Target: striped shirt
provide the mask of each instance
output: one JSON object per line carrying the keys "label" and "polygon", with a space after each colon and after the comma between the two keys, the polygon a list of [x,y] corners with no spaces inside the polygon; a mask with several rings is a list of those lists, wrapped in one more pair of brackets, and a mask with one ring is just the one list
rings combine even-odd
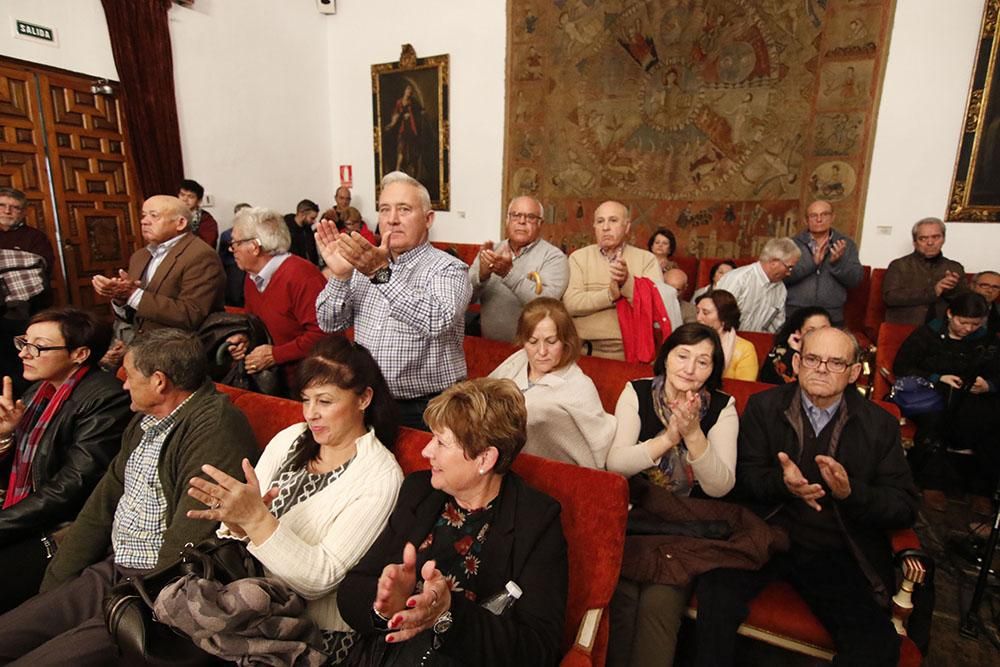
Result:
{"label": "striped shirt", "polygon": [[740,312],[740,330],[776,333],[784,322],[785,317],[784,310],[787,291],[783,282],[771,282],[758,261],[746,266],[736,268],[725,274],[717,284],[716,289],[730,292],[736,299]]}

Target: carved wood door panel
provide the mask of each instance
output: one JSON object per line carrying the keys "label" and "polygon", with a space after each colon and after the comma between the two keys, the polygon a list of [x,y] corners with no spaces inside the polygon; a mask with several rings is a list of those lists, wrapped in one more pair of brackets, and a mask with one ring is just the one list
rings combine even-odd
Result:
{"label": "carved wood door panel", "polygon": [[[48,233],[63,261],[65,280],[58,280],[60,300],[85,308],[103,302],[92,291],[91,278],[97,274],[109,274],[127,266],[138,239],[140,197],[131,165],[128,161],[129,149],[125,132],[123,107],[116,97],[91,92],[92,78],[22,65],[2,68],[6,81],[23,81],[34,86],[29,108],[37,113],[32,114],[33,159],[39,174],[37,191],[26,191],[31,201],[37,195],[36,225]],[[44,168],[46,154],[51,178],[50,187]],[[27,153],[27,147],[22,147],[19,152]],[[4,174],[0,166],[0,184]]]}
{"label": "carved wood door panel", "polygon": [[[0,187],[12,187],[24,192],[28,199],[25,214],[26,224],[39,229],[47,235],[58,256],[58,245],[52,201],[46,169],[45,152],[45,138],[40,119],[37,77],[26,70],[0,66]],[[66,302],[65,282],[62,278],[62,269],[58,266],[52,267],[53,281],[56,291],[56,299],[60,302]]]}

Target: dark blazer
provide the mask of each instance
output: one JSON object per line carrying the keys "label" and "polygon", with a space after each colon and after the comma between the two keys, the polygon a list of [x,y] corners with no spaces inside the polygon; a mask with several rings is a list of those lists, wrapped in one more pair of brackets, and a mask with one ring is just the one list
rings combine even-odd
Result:
{"label": "dark blazer", "polygon": [[[849,476],[852,492],[845,500],[834,500],[822,478],[809,480],[823,485],[848,547],[871,582],[875,596],[881,602],[888,603],[887,592],[892,589],[892,553],[888,530],[913,526],[917,513],[918,494],[901,446],[898,423],[888,412],[866,400],[849,385],[843,395],[845,412],[835,415],[829,455],[843,465]],[[801,459],[800,432],[809,425],[802,415],[798,382],[794,382],[755,394],[749,400],[740,421],[735,495],[752,505],[769,519],[787,503],[802,503],[786,488],[777,454],[783,450],[795,463]]]}
{"label": "dark blazer", "polygon": [[[442,652],[460,663],[483,665],[555,665],[559,661],[568,586],[566,545],[560,522],[560,506],[555,500],[533,489],[513,473],[506,473],[500,493],[497,514],[483,549],[477,584],[483,600],[503,591],[507,582],[513,580],[523,589],[523,595],[503,617],[498,617],[461,595],[451,596],[451,610],[455,624],[442,638]],[[375,633],[371,612],[379,577],[386,564],[400,563],[406,542],[419,545],[432,530],[448,497],[444,492],[432,489],[429,470],[411,474],[405,479],[395,508],[384,531],[360,562],[348,573],[338,589],[338,607],[346,623],[362,634]]]}
{"label": "dark blazer", "polygon": [[[167,327],[196,331],[210,313],[223,310],[226,278],[221,261],[215,251],[197,237],[187,232],[170,250],[145,288],[137,309],[133,312],[129,309],[129,320],[133,323],[136,334]],[[128,271],[130,277],[139,280],[153,256],[145,247],[132,254]]]}
{"label": "dark blazer", "polygon": [[[55,529],[60,523],[73,520],[119,450],[123,431],[131,418],[129,395],[122,388],[121,382],[111,374],[93,369],[82,379],[54,417],[42,436],[32,462],[31,471],[33,492],[15,506],[0,511],[0,545],[9,545],[28,536],[34,536]],[[0,465],[0,483],[7,483],[13,459],[12,453]],[[21,399],[27,404],[41,384],[36,382]]]}

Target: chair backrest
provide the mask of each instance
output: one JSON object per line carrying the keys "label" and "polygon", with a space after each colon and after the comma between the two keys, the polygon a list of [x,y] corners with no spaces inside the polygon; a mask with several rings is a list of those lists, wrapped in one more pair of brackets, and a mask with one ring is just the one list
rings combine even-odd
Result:
{"label": "chair backrest", "polygon": [[737,331],[737,335],[747,340],[753,344],[758,362],[758,371],[761,368],[774,344],[774,334],[765,332],[747,331]]}
{"label": "chair backrest", "polygon": [[700,262],[696,257],[674,255],[671,259],[677,264],[677,267],[684,271],[688,277],[688,283],[687,288],[684,293],[680,296],[681,300],[689,300],[694,291],[698,287],[696,284]]}
{"label": "chair backrest", "polygon": [[[515,459],[513,470],[530,485],[559,501],[562,507],[561,521],[568,548],[569,572],[569,592],[563,643],[564,650],[572,646],[582,618],[587,609],[607,607],[618,581],[622,558],[628,502],[628,487],[624,478],[615,474],[549,460],[522,453]],[[429,466],[420,453],[431,436],[425,432],[402,428],[396,447],[396,456],[405,474],[425,469]],[[594,666],[603,664],[606,648],[599,635],[592,652]]]}
{"label": "chair backrest", "polygon": [[480,244],[458,243],[436,241],[432,241],[431,245],[438,249],[456,256],[468,265],[472,264],[481,248]]}
{"label": "chair backrest", "polygon": [[871,274],[868,301],[866,306],[863,329],[870,339],[877,340],[879,326],[885,319],[886,306],[882,294],[882,286],[886,269],[872,269]]}
{"label": "chair backrest", "polygon": [[467,368],[468,378],[473,379],[487,376],[508,357],[519,349],[510,343],[474,336],[464,336],[463,345]]}
{"label": "chair backrest", "polygon": [[870,297],[872,268],[864,264],[862,279],[859,284],[847,291],[847,299],[844,306],[844,324],[848,330],[856,332],[865,332],[865,320]]}
{"label": "chair backrest", "polygon": [[891,374],[895,358],[902,343],[917,327],[913,325],[883,322],[878,329],[877,346],[875,360],[875,368],[873,374],[873,399],[883,399],[891,388],[890,384],[882,374],[882,368]]}
{"label": "chair backrest", "polygon": [[259,446],[263,449],[277,433],[289,426],[303,421],[302,404],[298,401],[250,392],[242,392],[233,401],[234,405],[244,413],[248,420],[258,441]]}

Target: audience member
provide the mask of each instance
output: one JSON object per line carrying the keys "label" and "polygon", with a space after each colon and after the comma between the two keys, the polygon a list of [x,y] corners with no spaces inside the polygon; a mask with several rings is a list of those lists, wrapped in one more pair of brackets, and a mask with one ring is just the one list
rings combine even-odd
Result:
{"label": "audience member", "polygon": [[718,283],[717,288],[728,291],[735,297],[740,310],[743,330],[774,333],[781,327],[785,317],[786,290],[783,280],[791,274],[800,258],[801,250],[791,238],[770,239],[764,246],[758,261],[726,273]]}
{"label": "audience member", "polygon": [[481,303],[481,328],[483,337],[510,342],[515,338],[519,315],[524,305],[540,297],[562,298],[568,283],[569,271],[567,259],[563,252],[540,237],[545,215],[542,204],[534,197],[523,196],[512,199],[507,210],[506,233],[507,238],[495,247],[492,241],[486,241],[468,271],[473,290],[473,299]]}
{"label": "audience member", "polygon": [[[925,503],[932,509],[944,511],[946,499],[944,491],[951,482],[959,482],[975,495],[984,496],[993,493],[1000,461],[1000,448],[996,436],[1000,429],[1000,342],[987,331],[988,304],[980,294],[966,292],[953,298],[944,318],[935,320],[915,330],[901,345],[894,362],[893,370],[896,377],[917,376],[931,381],[942,397],[942,409],[912,416],[918,430],[908,459],[924,492]],[[973,451],[976,463],[973,474],[966,479],[954,479],[955,473],[946,456],[946,448]],[[990,505],[987,499],[976,504],[989,510]]]}
{"label": "audience member", "polygon": [[157,330],[145,334],[130,345],[123,361],[133,410],[138,413],[125,430],[120,451],[63,538],[41,584],[42,593],[0,617],[0,663],[22,660],[27,664],[114,664],[118,654],[104,623],[103,601],[110,588],[124,578],[175,562],[184,544],[201,542],[212,533],[212,525],[187,517],[187,511],[197,509],[198,502],[187,493],[188,484],[207,464],[233,476],[239,472],[243,458],[255,459],[259,448],[245,416],[207,379],[205,353],[195,334],[176,330]]}
{"label": "audience member", "polygon": [[518,319],[515,341],[522,349],[511,355],[490,374],[492,378],[512,380],[523,393],[527,409],[528,437],[524,452],[591,468],[604,469],[608,450],[615,433],[616,423],[614,417],[605,413],[594,382],[575,364],[580,352],[580,341],[572,320],[561,301],[548,297],[540,297],[526,304]]}
{"label": "audience member", "polygon": [[284,221],[290,234],[291,242],[289,252],[317,266],[319,265],[319,256],[316,246],[314,226],[319,214],[319,206],[310,199],[303,199],[297,204],[295,213],[290,213],[284,216]]}
{"label": "audience member", "polygon": [[719,280],[727,273],[736,268],[735,260],[723,260],[712,265],[709,274],[709,280],[708,284],[696,290],[692,296],[692,302],[696,301],[700,296],[716,288]]}
{"label": "audience member", "polygon": [[[189,494],[208,508],[189,512],[191,518],[222,521],[219,536],[246,540],[249,552],[265,566],[267,576],[277,580],[306,599],[306,615],[321,629],[327,655],[344,658],[354,635],[337,608],[337,590],[347,571],[356,565],[382,531],[395,505],[403,475],[389,448],[394,443],[397,429],[393,401],[375,361],[367,350],[341,336],[328,336],[320,342],[298,368],[304,421],[280,431],[267,445],[255,469],[244,459],[245,483],[211,467],[205,469],[212,481],[194,477]],[[217,605],[214,601],[203,599],[188,585],[185,606]],[[198,628],[198,616],[185,614],[185,622],[193,630]],[[157,604],[176,605],[161,596]]]}
{"label": "audience member", "polygon": [[989,305],[989,313],[987,323],[988,331],[993,335],[1000,333],[1000,272],[992,271],[985,271],[975,274],[970,282],[970,290],[984,297]]}
{"label": "audience member", "polygon": [[658,227],[650,237],[647,243],[647,248],[657,259],[665,281],[667,271],[671,269],[677,268],[678,264],[671,259],[676,251],[676,237],[672,231],[664,227]]}
{"label": "audience member", "polygon": [[801,351],[801,339],[812,330],[832,326],[829,315],[825,309],[819,306],[806,306],[793,312],[774,336],[774,343],[760,371],[757,381],[778,385],[796,381],[792,358]]}
{"label": "audience member", "polygon": [[239,268],[247,273],[244,288],[246,311],[260,318],[268,332],[273,344],[262,344],[248,351],[249,338],[244,334],[238,334],[228,339],[233,359],[243,360],[246,372],[255,374],[277,365],[283,368],[287,391],[295,387],[295,372],[299,361],[307,356],[315,343],[324,336],[316,320],[316,299],[325,286],[325,280],[317,267],[301,257],[289,253],[290,237],[281,215],[274,211],[262,208],[251,208],[241,211],[235,218],[231,247]]}
{"label": "audience member", "polygon": [[196,181],[189,179],[184,179],[181,183],[177,197],[191,210],[191,216],[189,220],[190,230],[194,235],[202,239],[215,251],[219,235],[218,225],[211,213],[201,208],[201,203],[204,196],[204,188]]}
{"label": "audience member", "polygon": [[[643,472],[653,484],[666,488],[676,495],[721,498],[732,490],[736,477],[738,418],[734,399],[721,391],[723,362],[722,346],[714,330],[700,323],[682,325],[663,342],[653,368],[654,377],[632,381],[625,385],[615,411],[618,427],[608,461],[608,469],[630,476]],[[672,664],[679,626],[690,596],[688,588],[630,579],[622,577],[612,603],[612,647],[609,662],[617,665]]]}
{"label": "audience member", "polygon": [[665,282],[668,286],[673,287],[676,292],[681,315],[677,327],[682,323],[688,323],[696,321],[697,317],[697,311],[695,306],[691,301],[682,300],[683,294],[687,291],[689,278],[687,274],[684,270],[677,268],[672,268],[664,271],[664,278]]}
{"label": "audience member", "polygon": [[402,425],[421,428],[423,411],[428,400],[467,375],[462,341],[464,313],[472,295],[465,263],[431,246],[427,238],[434,219],[428,191],[418,181],[399,171],[384,176],[378,209],[382,235],[380,247],[369,244],[358,233],[337,235],[333,222],[322,220],[317,231],[318,248],[333,276],[316,301],[318,321],[323,331],[341,331],[353,326],[356,340],[373,353],[399,406]]}
{"label": "audience member", "polygon": [[[361,635],[354,651],[365,652],[378,645],[388,654],[384,664],[417,665],[427,656],[452,664],[503,665],[554,665],[560,658],[568,584],[567,558],[558,503],[530,487],[509,469],[526,440],[526,411],[523,396],[510,381],[481,378],[451,386],[429,404],[424,418],[435,434],[422,452],[432,470],[413,473],[404,480],[397,505],[384,532],[339,587],[338,604],[345,621]],[[524,593],[501,617],[480,605],[501,593],[512,580]]]}
{"label": "audience member", "polygon": [[188,220],[190,213],[181,199],[162,195],[149,198],[143,205],[141,231],[147,246],[135,252],[130,259],[128,273],[120,270],[118,277],[95,276],[91,281],[97,295],[110,299],[116,317],[117,351],[134,336],[160,328],[177,328],[195,332],[210,313],[222,310],[224,306],[225,277],[220,259],[214,250],[201,245],[190,232]]}
{"label": "audience member", "polygon": [[[352,198],[351,190],[345,186],[339,186],[335,192],[335,207],[327,211],[333,211],[333,217],[327,218],[336,223],[339,230],[348,221],[348,215]],[[326,213],[324,213],[324,218],[326,217]]]}
{"label": "audience member", "polygon": [[[244,307],[244,296],[243,287],[246,274],[238,266],[230,246],[232,242],[232,226],[221,233],[218,252],[222,263],[226,279],[224,302],[226,306]],[[235,205],[233,210],[234,216],[246,208],[251,208],[250,203],[240,203]]]}
{"label": "audience member", "polygon": [[736,630],[748,613],[748,602],[772,579],[788,580],[833,638],[838,665],[897,665],[900,641],[891,620],[890,597],[895,582],[888,530],[913,526],[917,510],[917,494],[900,444],[899,425],[890,414],[847,387],[860,375],[858,343],[848,334],[828,326],[805,335],[801,353],[792,359],[799,381],[751,396],[740,422],[735,495],[751,505],[771,523],[784,527],[791,539],[791,551],[776,556],[761,570],[715,569],[698,578],[697,664],[715,667],[735,664]]}
{"label": "audience member", "polygon": [[741,312],[732,294],[722,289],[715,289],[698,298],[696,305],[697,321],[715,330],[719,337],[724,357],[723,378],[750,381],[756,381],[759,365],[754,345],[749,341],[737,335],[737,330],[740,324]]}
{"label": "audience member", "polygon": [[835,216],[831,202],[818,200],[811,203],[806,210],[806,229],[793,238],[800,250],[800,257],[791,273],[784,280],[787,291],[785,311],[786,318],[800,308],[810,306],[819,306],[826,309],[834,326],[841,327],[844,321],[844,307],[847,297],[847,291],[858,285],[864,276],[854,241],[833,228]]}
{"label": "audience member", "polygon": [[653,254],[628,244],[627,239],[630,229],[630,220],[627,208],[617,201],[606,201],[597,208],[594,215],[594,229],[596,243],[573,252],[569,257],[570,277],[564,300],[588,354],[615,359],[626,359],[616,303],[623,298],[632,304],[636,278],[650,279],[656,287],[663,284],[662,275],[657,259]]}
{"label": "audience member", "polygon": [[942,253],[946,232],[945,224],[939,219],[931,217],[918,221],[911,230],[914,252],[891,262],[887,268],[882,285],[882,295],[886,305],[885,322],[919,326],[943,313],[943,306],[958,294],[965,290],[964,269],[960,263],[946,258]]}
{"label": "audience member", "polygon": [[5,376],[0,404],[0,484],[3,501],[0,517],[0,613],[13,608],[37,593],[46,567],[57,546],[52,535],[63,523],[73,520],[121,446],[121,436],[130,416],[128,396],[114,376],[100,371],[98,364],[111,340],[111,327],[99,321],[92,313],[71,308],[43,310],[32,318],[24,336],[14,339],[22,362],[25,379],[34,384],[15,402],[12,379]]}
{"label": "audience member", "polygon": [[352,206],[348,208],[346,220],[343,223],[343,231],[348,234],[355,232],[359,233],[365,240],[374,245],[378,245],[378,241],[369,229],[363,219],[359,210]]}

